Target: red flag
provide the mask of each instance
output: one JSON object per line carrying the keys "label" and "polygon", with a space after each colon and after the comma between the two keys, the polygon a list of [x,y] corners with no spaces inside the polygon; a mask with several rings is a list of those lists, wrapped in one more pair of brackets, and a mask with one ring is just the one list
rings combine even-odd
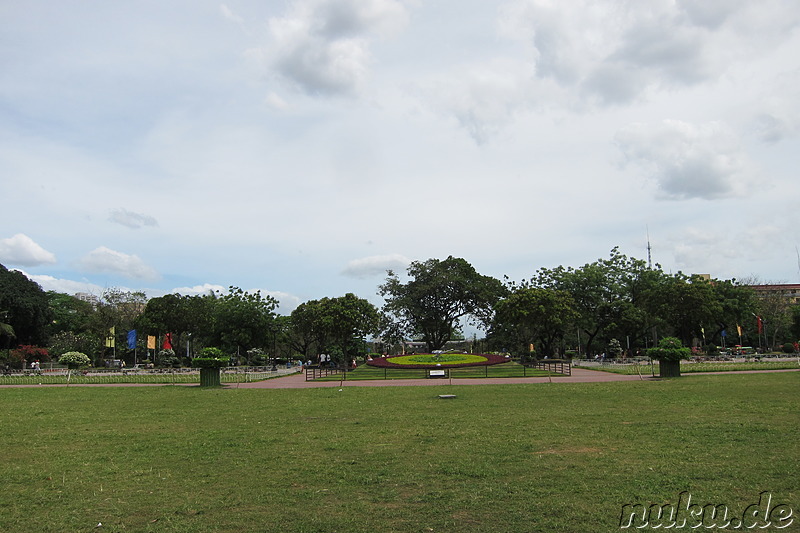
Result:
{"label": "red flag", "polygon": [[171,350],[173,348],[172,345],[172,337],[171,333],[167,333],[165,336],[164,343],[163,341],[162,349],[167,349]]}
{"label": "red flag", "polygon": [[763,332],[763,325],[762,318],[759,316],[757,316],[757,328],[758,334],[762,334]]}

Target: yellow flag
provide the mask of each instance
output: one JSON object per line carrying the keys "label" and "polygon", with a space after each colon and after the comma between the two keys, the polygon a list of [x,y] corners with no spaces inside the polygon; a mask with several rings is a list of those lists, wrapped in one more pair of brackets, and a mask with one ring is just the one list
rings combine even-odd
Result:
{"label": "yellow flag", "polygon": [[115,327],[113,327],[109,329],[109,335],[106,339],[105,346],[110,348],[114,348],[115,346]]}
{"label": "yellow flag", "polygon": [[148,336],[147,339],[147,348],[150,349],[155,349],[156,347],[156,337],[154,336]]}

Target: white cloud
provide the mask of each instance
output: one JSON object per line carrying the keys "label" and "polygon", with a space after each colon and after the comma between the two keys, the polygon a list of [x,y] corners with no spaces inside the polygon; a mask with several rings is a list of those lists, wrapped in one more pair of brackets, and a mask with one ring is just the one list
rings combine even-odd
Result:
{"label": "white cloud", "polygon": [[121,275],[130,279],[156,280],[160,278],[157,272],[151,267],[147,265],[136,255],[130,255],[101,246],[97,248],[81,259],[78,263],[79,268],[92,273],[105,273]]}
{"label": "white cloud", "polygon": [[373,38],[389,35],[404,24],[408,16],[405,6],[396,0],[302,0],[292,4],[288,13],[282,17],[270,18],[269,26],[274,45],[250,54],[265,57],[268,64],[279,76],[304,92],[314,95],[330,95],[355,94],[367,75],[371,58],[370,47]]}
{"label": "white cloud", "polygon": [[187,296],[194,295],[201,295],[219,292],[226,293],[229,288],[219,285],[206,283],[201,285],[197,285],[190,287],[178,287],[171,290],[170,292]]}
{"label": "white cloud", "polygon": [[73,294],[81,292],[101,296],[104,291],[103,287],[88,281],[80,281],[57,278],[47,275],[34,275],[26,274],[27,277],[37,283],[46,291],[53,291],[68,294]]}
{"label": "white cloud", "polygon": [[423,90],[427,100],[431,102],[434,109],[456,118],[460,126],[465,129],[478,145],[487,144],[496,133],[513,120],[515,114],[530,105],[535,92],[525,65],[518,62],[498,59],[481,64],[451,70],[446,75],[438,77]]}
{"label": "white cloud", "polygon": [[133,229],[138,229],[144,226],[156,227],[158,224],[157,220],[151,216],[129,211],[123,208],[118,208],[111,211],[109,218],[110,221],[120,224]]}
{"label": "white cloud", "polygon": [[614,140],[628,162],[641,165],[658,186],[661,198],[674,200],[695,198],[716,199],[743,196],[756,186],[757,174],[735,135],[724,125],[718,122],[696,125],[674,120],[666,120],[658,124],[633,124],[618,132]]}
{"label": "white cloud", "polygon": [[762,5],[740,1],[676,2],[669,1],[629,2],[586,0],[566,3],[547,0],[515,0],[505,5],[501,12],[499,26],[503,34],[520,42],[531,57],[538,77],[554,80],[567,90],[575,89],[603,104],[631,103],[642,97],[646,90],[697,84],[714,79],[743,58],[755,57],[785,41],[799,20],[800,11],[780,0],[771,1],[772,9],[764,9]]}
{"label": "white cloud", "polygon": [[[775,225],[756,223],[735,233],[730,232],[719,226],[698,227],[692,226],[683,228],[673,234],[668,240],[668,245],[672,250],[676,266],[686,274],[709,274],[718,278],[742,277],[751,274],[747,269],[748,263],[761,259],[776,260],[776,243],[780,243],[786,230]],[[745,249],[748,253],[741,253]]]}
{"label": "white cloud", "polygon": [[407,258],[399,254],[389,254],[366,257],[350,261],[342,272],[343,275],[351,277],[363,279],[385,274],[388,269],[394,271],[403,270],[412,262]]}
{"label": "white cloud", "polygon": [[33,266],[56,263],[56,259],[54,254],[46,250],[39,245],[28,236],[20,233],[5,239],[0,239],[0,262],[12,265]]}
{"label": "white cloud", "polygon": [[220,11],[224,18],[240,25],[241,25],[245,22],[242,17],[234,13],[225,3],[220,5]]}

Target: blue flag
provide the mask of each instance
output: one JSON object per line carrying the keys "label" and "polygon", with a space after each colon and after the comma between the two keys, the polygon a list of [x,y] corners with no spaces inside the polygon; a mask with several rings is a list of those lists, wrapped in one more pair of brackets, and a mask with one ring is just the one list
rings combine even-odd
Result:
{"label": "blue flag", "polygon": [[130,349],[134,349],[136,348],[137,338],[137,331],[135,330],[130,330],[127,335],[128,347]]}

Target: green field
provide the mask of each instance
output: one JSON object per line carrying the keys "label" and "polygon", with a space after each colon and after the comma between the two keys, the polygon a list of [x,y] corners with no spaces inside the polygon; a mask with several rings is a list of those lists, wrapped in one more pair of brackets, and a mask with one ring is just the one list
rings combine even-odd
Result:
{"label": "green field", "polygon": [[[794,509],[794,522],[782,531],[800,531],[800,423],[800,373],[710,375],[674,380],[574,384],[570,383],[410,387],[354,387],[284,390],[181,387],[56,387],[0,389],[2,419],[0,477],[0,532],[152,531],[157,532],[595,532],[618,531],[623,504],[677,503],[680,492],[689,491],[695,503],[724,503],[737,512],[757,502],[762,491]],[[456,399],[440,400],[438,394],[457,394]]]}
{"label": "green field", "polygon": [[[800,368],[798,361],[761,361],[757,362],[681,362],[680,367],[682,373],[730,372],[736,372],[758,370],[787,370]],[[627,375],[635,375],[640,373],[644,375],[659,375],[659,366],[657,360],[652,365],[648,363],[634,364],[616,364],[608,363],[600,365],[586,365],[585,368]]]}

